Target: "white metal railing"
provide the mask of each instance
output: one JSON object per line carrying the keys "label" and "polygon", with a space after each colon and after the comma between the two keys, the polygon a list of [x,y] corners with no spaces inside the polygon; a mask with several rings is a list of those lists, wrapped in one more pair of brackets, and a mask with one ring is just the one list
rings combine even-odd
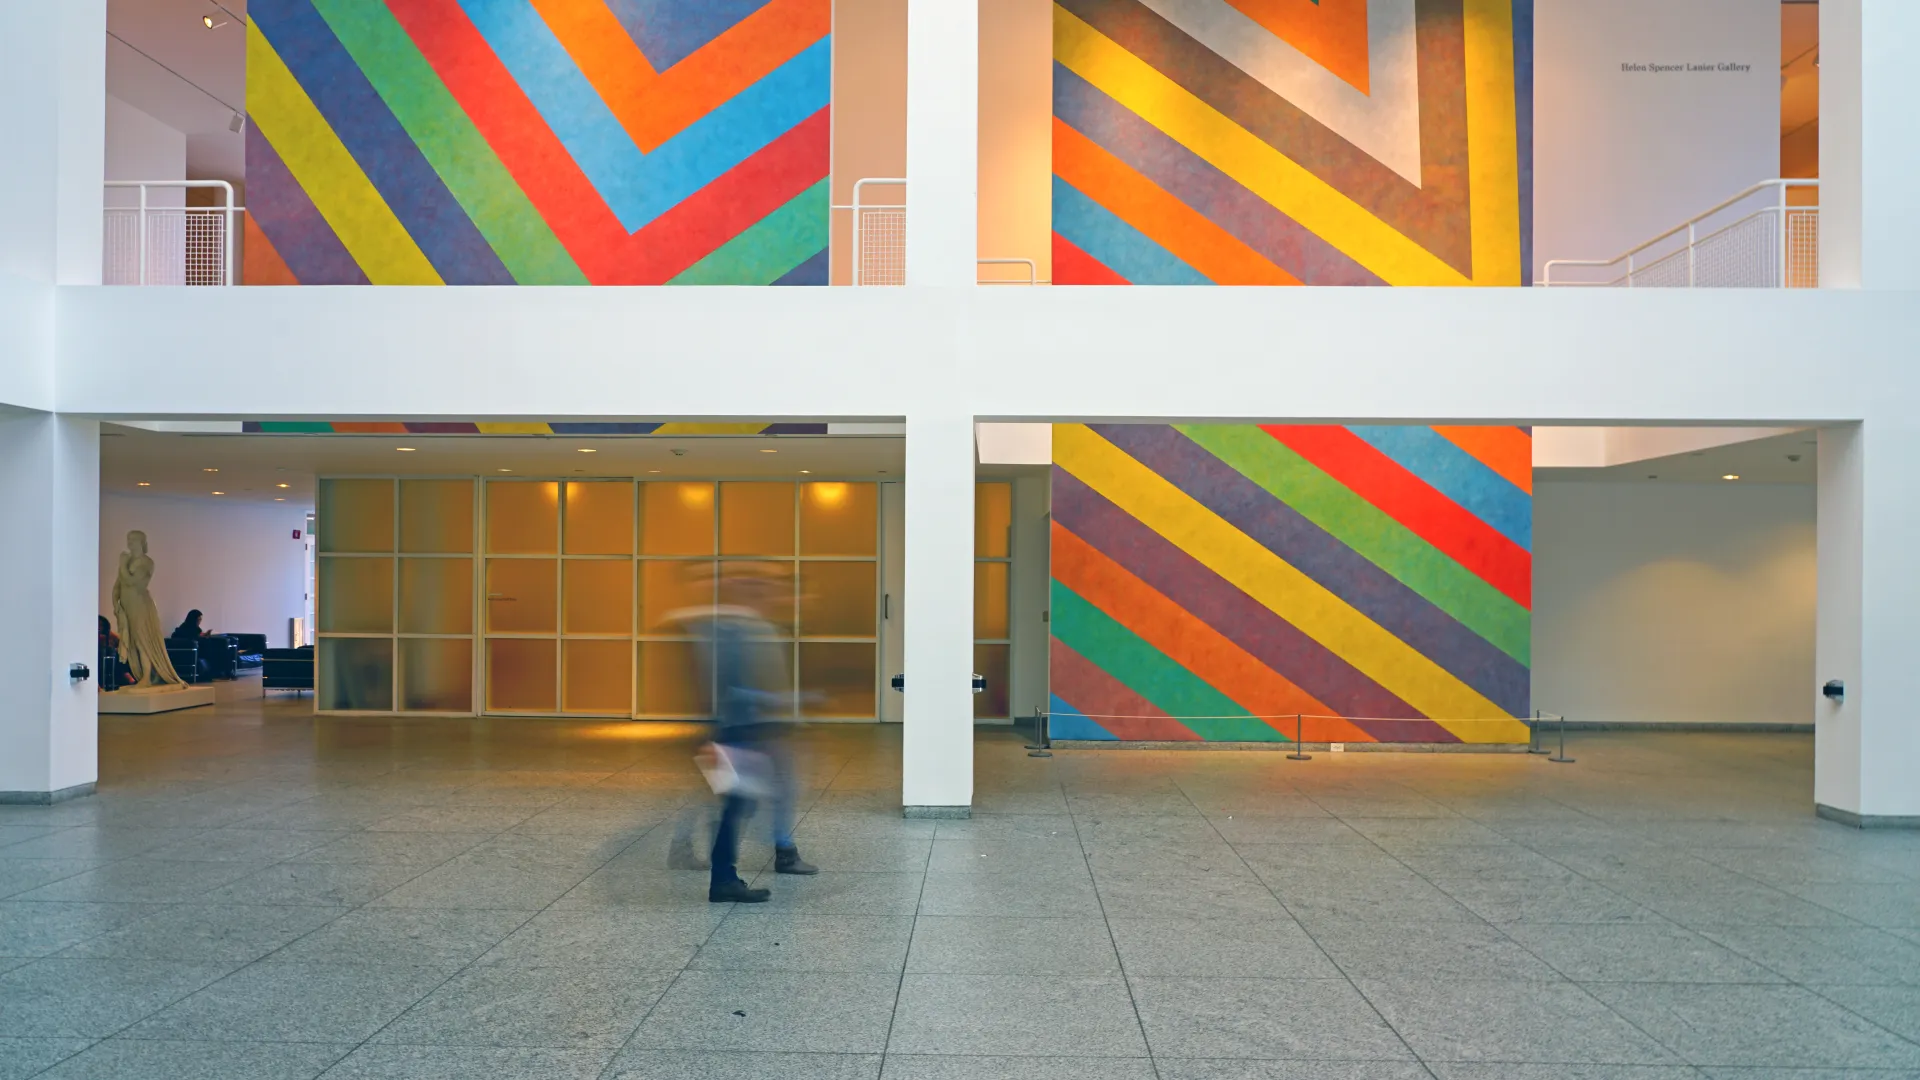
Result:
{"label": "white metal railing", "polygon": [[978,266],[1004,266],[1025,267],[1025,280],[1014,278],[992,278],[977,280],[978,285],[1021,285],[1030,286],[1042,283],[1037,279],[1037,265],[1034,259],[1023,258],[982,258],[977,260]]}
{"label": "white metal railing", "polygon": [[1614,258],[1602,260],[1553,259],[1544,263],[1541,286],[1815,288],[1819,287],[1819,205],[1790,205],[1789,192],[1794,189],[1818,189],[1819,180],[1771,179],[1755,185]]}
{"label": "white metal railing", "polygon": [[897,286],[905,284],[906,247],[906,207],[904,202],[876,205],[865,201],[869,187],[903,186],[908,182],[903,178],[862,178],[853,183],[851,204],[831,206],[833,210],[850,211],[852,216],[851,285]]}
{"label": "white metal railing", "polygon": [[[219,180],[173,180],[165,181],[106,181],[108,191],[134,191],[137,199],[133,204],[103,206],[103,283],[111,285],[234,285],[238,254],[238,215],[245,211],[235,204],[232,184]],[[220,204],[208,207],[184,206],[185,189],[215,189],[220,195]],[[152,193],[159,190],[180,190],[182,205],[156,205]]]}

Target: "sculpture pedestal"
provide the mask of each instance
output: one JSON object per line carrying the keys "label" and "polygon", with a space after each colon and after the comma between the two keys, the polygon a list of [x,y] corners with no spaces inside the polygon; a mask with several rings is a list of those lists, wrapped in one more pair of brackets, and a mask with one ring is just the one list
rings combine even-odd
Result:
{"label": "sculpture pedestal", "polygon": [[99,693],[98,712],[102,714],[124,714],[147,715],[215,704],[215,688],[211,685],[204,684],[159,688],[131,688]]}

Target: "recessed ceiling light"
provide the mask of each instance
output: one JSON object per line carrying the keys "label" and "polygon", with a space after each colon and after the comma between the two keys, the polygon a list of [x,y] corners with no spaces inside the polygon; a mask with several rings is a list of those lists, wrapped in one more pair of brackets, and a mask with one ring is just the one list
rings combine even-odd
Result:
{"label": "recessed ceiling light", "polygon": [[659,474],[663,470],[655,469],[648,470],[649,474]]}
{"label": "recessed ceiling light", "polygon": [[286,483],[278,483],[275,487],[282,489],[286,489],[290,487],[290,485]]}
{"label": "recessed ceiling light", "polygon": [[221,496],[227,494],[223,491],[216,491],[218,490],[210,492],[213,496]]}
{"label": "recessed ceiling light", "polygon": [[758,452],[770,454],[777,453],[779,450],[772,448],[763,448]]}
{"label": "recessed ceiling light", "polygon": [[577,452],[584,453],[594,453],[598,451],[594,448],[583,447],[577,448]]}
{"label": "recessed ceiling light", "polygon": [[495,471],[502,473],[509,473],[514,471],[508,468],[500,468]]}
{"label": "recessed ceiling light", "polygon": [[1731,473],[1722,475],[1721,479],[1725,481],[1736,481],[1740,479],[1740,475]]}
{"label": "recessed ceiling light", "polygon": [[203,472],[210,473],[218,473],[220,469],[216,468],[203,468]]}
{"label": "recessed ceiling light", "polygon": [[151,486],[150,482],[143,482],[137,482],[137,487],[149,487]]}
{"label": "recessed ceiling light", "polygon": [[282,497],[277,497],[272,501],[281,502],[287,501]]}
{"label": "recessed ceiling light", "polygon": [[417,449],[413,447],[396,447],[396,450],[400,452],[413,452]]}

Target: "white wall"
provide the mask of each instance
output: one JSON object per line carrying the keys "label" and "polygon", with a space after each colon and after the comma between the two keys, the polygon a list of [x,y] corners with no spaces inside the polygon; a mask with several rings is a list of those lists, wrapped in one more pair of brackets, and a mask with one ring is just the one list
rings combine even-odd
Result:
{"label": "white wall", "polygon": [[[1609,259],[1749,186],[1779,174],[1779,0],[1537,0],[1535,51],[1535,272],[1546,259]],[[1715,65],[1724,62],[1750,65],[1747,71],[1622,71],[1622,64]]]}
{"label": "white wall", "polygon": [[156,568],[151,590],[165,632],[178,624],[192,607],[203,610],[203,626],[210,631],[265,633],[272,648],[286,646],[288,619],[304,614],[304,558],[302,542],[293,538],[294,530],[303,530],[310,507],[293,504],[266,504],[105,494],[100,498],[99,613],[112,618],[112,590],[128,530],[145,530]]}
{"label": "white wall", "polygon": [[1808,723],[1814,685],[1815,601],[1815,488],[1807,485],[1633,483],[1563,481],[1536,483],[1534,505],[1533,695],[1537,707],[1580,721],[1619,723]]}
{"label": "white wall", "polygon": [[[107,96],[106,104],[105,179],[114,181],[133,180],[186,180],[186,135],[119,98]],[[150,191],[148,206],[178,207],[185,205],[184,188]],[[107,190],[105,197],[107,206],[138,206],[136,190]]]}

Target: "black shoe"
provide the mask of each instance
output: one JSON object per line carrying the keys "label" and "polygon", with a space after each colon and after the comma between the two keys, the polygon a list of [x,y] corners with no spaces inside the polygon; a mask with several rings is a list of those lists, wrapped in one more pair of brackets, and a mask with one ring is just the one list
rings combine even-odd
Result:
{"label": "black shoe", "polygon": [[777,873],[808,876],[818,874],[819,868],[803,860],[796,847],[776,848],[775,868]]}
{"label": "black shoe", "polygon": [[770,889],[749,887],[744,881],[737,879],[730,882],[711,885],[709,892],[709,903],[766,903],[771,897]]}

